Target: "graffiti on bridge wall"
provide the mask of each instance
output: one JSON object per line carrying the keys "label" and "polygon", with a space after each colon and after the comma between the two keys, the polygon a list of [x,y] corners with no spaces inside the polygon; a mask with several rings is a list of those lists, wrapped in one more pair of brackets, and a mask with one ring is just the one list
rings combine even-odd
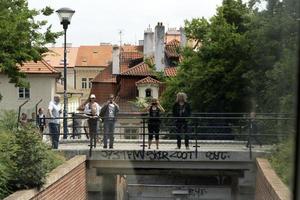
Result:
{"label": "graffiti on bridge wall", "polygon": [[165,161],[196,160],[222,161],[229,160],[231,157],[231,153],[229,152],[210,151],[206,152],[198,152],[197,156],[195,151],[154,151],[156,150],[150,151],[146,151],[144,152],[140,150],[129,150],[125,151],[111,150],[105,150],[100,152],[100,156],[104,159],[109,160],[148,160]]}

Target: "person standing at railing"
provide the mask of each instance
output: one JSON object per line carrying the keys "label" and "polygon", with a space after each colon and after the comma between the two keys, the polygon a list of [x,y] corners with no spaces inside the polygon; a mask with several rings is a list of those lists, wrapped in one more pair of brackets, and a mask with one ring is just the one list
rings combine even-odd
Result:
{"label": "person standing at railing", "polygon": [[115,124],[117,115],[119,111],[119,106],[115,103],[114,99],[114,95],[110,95],[109,98],[109,100],[104,104],[102,110],[101,108],[101,112],[100,116],[103,117],[104,123],[104,136],[103,140],[104,144],[103,148],[107,148],[107,143],[109,138],[109,148],[112,149],[113,149],[114,136]]}
{"label": "person standing at railing", "polygon": [[27,114],[26,113],[22,113],[20,119],[19,123],[23,126],[27,125],[28,123]]}
{"label": "person standing at railing", "polygon": [[41,135],[42,135],[46,126],[46,117],[44,113],[44,109],[43,108],[39,108],[38,111],[38,113],[36,117],[38,127]]}
{"label": "person standing at railing", "polygon": [[164,108],[162,107],[160,103],[157,99],[153,98],[151,101],[151,104],[145,109],[147,110],[149,114],[148,127],[148,149],[151,149],[152,139],[153,141],[153,136],[155,136],[156,145],[156,149],[159,149],[159,138],[160,126],[161,122],[160,115],[161,112],[165,112]]}
{"label": "person standing at railing", "polygon": [[191,109],[190,105],[187,101],[187,96],[185,93],[181,92],[177,93],[176,101],[173,107],[172,114],[173,112],[173,117],[179,117],[175,119],[175,123],[177,138],[177,148],[175,149],[180,149],[181,147],[181,140],[183,134],[184,136],[185,142],[185,146],[188,151],[189,147],[189,135],[187,134],[188,130],[188,121],[184,118],[192,116],[191,115]]}
{"label": "person standing at railing", "polygon": [[[258,124],[256,118],[256,114],[255,112],[251,112],[250,115],[249,128],[250,134],[246,145],[247,149],[250,145],[250,141],[251,143],[251,145],[254,144],[251,142],[256,142],[256,143],[260,145],[261,148],[262,146],[262,144],[258,136],[259,132],[258,134]],[[253,147],[253,146],[250,147],[254,148]]]}
{"label": "person standing at railing", "polygon": [[84,113],[89,117],[88,122],[89,132],[89,136],[92,138],[93,135],[98,135],[99,120],[99,116],[101,108],[99,104],[96,101],[96,96],[93,94],[91,94],[89,100],[89,101],[85,106]]}
{"label": "person standing at railing", "polygon": [[52,148],[57,149],[58,149],[59,140],[60,132],[60,119],[56,119],[59,118],[62,112],[62,110],[60,104],[60,96],[56,95],[55,95],[53,101],[50,101],[48,108],[48,112],[50,117],[49,124],[49,130],[52,142]]}

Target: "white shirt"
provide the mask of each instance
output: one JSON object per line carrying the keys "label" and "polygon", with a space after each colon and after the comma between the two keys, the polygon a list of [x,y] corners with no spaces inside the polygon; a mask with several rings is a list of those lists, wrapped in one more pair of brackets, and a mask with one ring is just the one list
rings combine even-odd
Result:
{"label": "white shirt", "polygon": [[108,113],[109,111],[108,116],[110,118],[114,118],[115,116],[115,105],[111,103],[108,105]]}
{"label": "white shirt", "polygon": [[[50,101],[48,108],[51,113],[54,118],[56,118],[60,117],[61,108],[60,104],[53,101]],[[48,122],[58,124],[60,123],[60,119],[50,119],[50,121]]]}
{"label": "white shirt", "polygon": [[[89,114],[90,115],[91,114],[91,110],[89,105],[91,104],[89,103],[88,102],[85,106],[84,112],[85,114]],[[99,116],[101,108],[101,107],[98,103],[94,102],[96,105],[96,115]]]}

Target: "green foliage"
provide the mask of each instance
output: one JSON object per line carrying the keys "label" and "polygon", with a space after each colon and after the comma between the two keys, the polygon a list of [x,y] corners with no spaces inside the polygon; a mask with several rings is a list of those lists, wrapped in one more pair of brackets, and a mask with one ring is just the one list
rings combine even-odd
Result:
{"label": "green foliage", "polygon": [[18,86],[29,86],[25,80],[25,75],[19,71],[17,66],[29,61],[37,61],[42,59],[41,55],[47,51],[46,44],[55,42],[55,39],[62,33],[55,33],[51,32],[51,26],[49,26],[43,34],[40,30],[45,27],[47,23],[46,21],[37,21],[33,19],[40,14],[47,16],[53,13],[52,9],[48,7],[40,11],[28,8],[27,0],[0,0],[0,71],[8,75],[11,83],[15,83]]}
{"label": "green foliage", "polygon": [[64,162],[64,158],[51,150],[47,145],[42,142],[39,132],[35,127],[27,126],[25,127],[15,128],[16,124],[16,113],[10,112],[6,112],[1,114],[0,123],[0,189],[0,199],[17,190],[35,187],[39,187],[44,183],[47,173]]}
{"label": "green foliage", "polygon": [[272,166],[278,175],[281,179],[286,185],[291,186],[293,180],[292,179],[293,166],[294,162],[293,158],[294,158],[293,154],[294,138],[290,136],[289,138],[274,147],[270,157],[269,156],[269,160]]}
{"label": "green foliage", "polygon": [[241,1],[231,0],[226,0],[221,7],[219,7],[215,16],[211,18],[209,23],[204,19],[193,19],[191,22],[185,21],[185,30],[189,38],[201,42],[201,47],[194,50],[193,48],[187,48],[183,50],[183,60],[180,64],[177,76],[167,82],[167,89],[164,95],[163,102],[164,106],[166,106],[165,102],[170,99],[174,99],[174,93],[181,91],[186,92],[192,104],[193,111],[216,112],[241,112],[246,110],[249,103],[247,100],[248,93],[247,88],[248,83],[243,74],[247,71],[248,66],[244,59],[248,57],[248,46],[246,42],[245,33],[249,19],[250,11]]}
{"label": "green foliage", "polygon": [[151,98],[144,98],[136,97],[136,100],[134,101],[128,101],[131,103],[135,106],[141,111],[148,107],[149,104],[151,100]]}
{"label": "green foliage", "polygon": [[17,113],[15,111],[9,110],[4,110],[0,112],[0,130],[8,130],[12,131],[12,130],[16,129],[17,123]]}
{"label": "green foliage", "polygon": [[[179,66],[177,76],[168,80],[166,90],[163,96],[162,102],[165,108],[170,108],[170,102],[174,101],[176,93],[180,91],[186,92],[192,105],[193,111],[204,112],[248,112],[254,110],[258,112],[280,112],[293,113],[294,106],[296,78],[297,44],[297,13],[295,0],[281,0],[251,1],[249,8],[239,0],[224,0],[222,5],[217,9],[217,13],[209,21],[202,18],[185,22],[185,30],[188,38],[197,42],[196,48],[192,47],[183,49],[182,54],[183,59]],[[268,4],[265,10],[254,9],[254,5],[264,4]]]}

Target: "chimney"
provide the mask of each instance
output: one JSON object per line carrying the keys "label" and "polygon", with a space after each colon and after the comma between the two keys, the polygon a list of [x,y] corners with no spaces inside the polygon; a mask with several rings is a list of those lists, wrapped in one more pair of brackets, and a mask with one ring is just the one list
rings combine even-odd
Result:
{"label": "chimney", "polygon": [[120,50],[119,46],[113,46],[112,59],[112,74],[119,74],[120,72]]}
{"label": "chimney", "polygon": [[164,44],[165,32],[165,28],[162,23],[163,22],[160,22],[156,25],[155,30],[155,50],[154,54],[155,66],[157,71],[163,71],[165,67],[165,56],[164,49],[165,45]]}
{"label": "chimney", "polygon": [[144,34],[143,49],[144,57],[146,58],[150,57],[154,55],[154,33],[150,27],[150,26],[145,30]]}
{"label": "chimney", "polygon": [[187,43],[187,39],[185,33],[184,28],[181,27],[179,31],[180,31],[180,45],[181,47],[185,47]]}

